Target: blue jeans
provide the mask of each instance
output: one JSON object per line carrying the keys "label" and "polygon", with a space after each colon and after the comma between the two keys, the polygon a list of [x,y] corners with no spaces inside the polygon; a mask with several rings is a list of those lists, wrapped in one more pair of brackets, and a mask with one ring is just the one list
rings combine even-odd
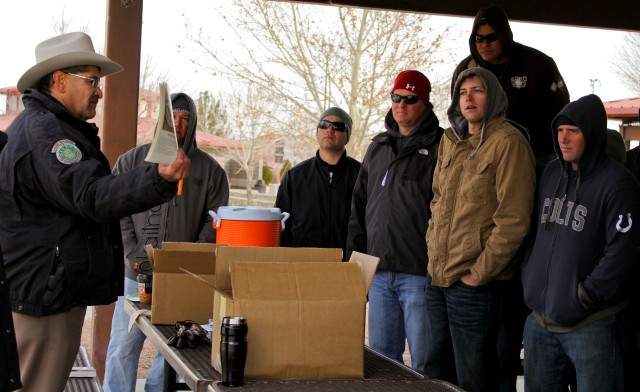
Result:
{"label": "blue jeans", "polygon": [[[111,332],[106,361],[106,367],[103,387],[105,392],[134,392],[136,383],[139,358],[146,337],[134,323],[131,333],[127,332],[129,317],[124,309],[124,297],[118,297],[113,315]],[[146,381],[145,392],[160,392],[163,388],[164,359],[158,351]],[[138,288],[136,281],[125,277],[124,288],[125,295],[137,292]]]}
{"label": "blue jeans", "polygon": [[565,378],[570,365],[574,364],[578,392],[589,392],[624,391],[623,353],[621,339],[621,330],[618,324],[616,315],[608,316],[568,333],[556,333],[545,330],[536,320],[532,313],[526,320],[524,334],[525,359],[524,363],[525,383],[525,391],[530,392],[558,392],[563,391],[566,384]]}
{"label": "blue jeans", "polygon": [[415,275],[382,270],[375,273],[368,295],[369,303],[368,324],[369,344],[371,348],[396,361],[403,363],[403,355],[405,348],[405,340],[408,340],[412,368],[423,375],[424,371],[424,360],[427,341],[427,329],[424,321],[427,313],[425,294],[425,276]]}
{"label": "blue jeans", "polygon": [[425,373],[428,377],[447,381],[457,385],[467,391],[497,391],[497,372],[496,339],[497,329],[496,324],[498,300],[496,291],[490,286],[472,287],[459,281],[448,287],[433,286],[431,275],[427,275],[427,295],[426,296],[429,309],[426,319],[430,333],[427,348]]}

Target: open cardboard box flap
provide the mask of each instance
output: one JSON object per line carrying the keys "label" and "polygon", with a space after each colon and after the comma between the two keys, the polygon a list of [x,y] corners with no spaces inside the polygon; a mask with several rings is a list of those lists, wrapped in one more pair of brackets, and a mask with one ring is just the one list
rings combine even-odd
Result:
{"label": "open cardboard box flap", "polygon": [[207,323],[212,316],[213,296],[213,287],[199,283],[195,283],[193,278],[183,271],[188,270],[210,284],[215,284],[215,251],[220,245],[204,243],[178,243],[164,242],[161,249],[151,249],[150,256],[154,261],[154,273],[152,287],[151,319],[153,324],[173,324],[177,321],[186,320],[193,320],[202,324]]}
{"label": "open cardboard box flap", "polygon": [[231,283],[230,266],[232,261],[280,262],[341,262],[342,256],[342,250],[338,248],[294,248],[272,247],[245,247],[228,246],[216,248],[216,282],[215,287],[220,290],[230,290],[232,287]]}
{"label": "open cardboard box flap", "polygon": [[232,290],[234,299],[291,299],[340,300],[358,298],[365,298],[377,266],[379,259],[362,253],[354,252],[351,257],[349,263],[342,263],[311,262],[307,263],[285,262],[264,263],[260,262],[232,262],[231,267]]}

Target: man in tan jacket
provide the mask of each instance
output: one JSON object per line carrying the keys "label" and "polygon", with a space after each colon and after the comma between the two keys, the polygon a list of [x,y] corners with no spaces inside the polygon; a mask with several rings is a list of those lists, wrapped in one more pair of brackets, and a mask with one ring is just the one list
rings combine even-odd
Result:
{"label": "man in tan jacket", "polygon": [[461,73],[456,83],[448,114],[452,127],[446,130],[440,144],[433,182],[434,197],[431,203],[432,217],[428,225],[427,238],[429,261],[427,282],[427,321],[429,330],[426,360],[426,376],[453,382],[468,391],[497,391],[496,324],[501,282],[512,279],[514,267],[511,262],[528,230],[533,205],[535,182],[535,166],[533,153],[525,137],[505,119],[507,99],[496,77],[489,71],[482,68],[472,68]]}

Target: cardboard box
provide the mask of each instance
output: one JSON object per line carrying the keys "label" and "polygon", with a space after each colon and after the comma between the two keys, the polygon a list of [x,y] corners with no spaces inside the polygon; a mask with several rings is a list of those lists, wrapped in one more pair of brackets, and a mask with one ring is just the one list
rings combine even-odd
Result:
{"label": "cardboard box", "polygon": [[215,284],[215,271],[216,265],[215,251],[220,245],[204,243],[178,243],[164,242],[161,249],[152,249],[148,254],[154,270],[152,286],[151,320],[153,324],[173,324],[177,321],[192,320],[201,324],[207,324],[212,315],[213,299],[213,290],[211,286],[199,283],[193,277],[186,273],[182,269],[192,272],[211,284]]}
{"label": "cardboard box", "polygon": [[[173,324],[177,321],[190,320],[206,325],[213,314],[214,287],[220,287],[224,290],[231,290],[231,283],[229,266],[232,260],[249,260],[272,261],[284,260],[315,261],[341,261],[341,249],[277,248],[253,247],[230,247],[223,245],[200,243],[184,243],[164,242],[158,250],[148,245],[147,252],[154,269],[152,291],[151,320],[153,324]],[[198,282],[189,274],[194,275],[205,283]],[[220,278],[215,274],[220,273]]]}
{"label": "cardboard box", "polygon": [[296,248],[274,247],[245,247],[233,246],[231,247],[221,247],[216,250],[215,288],[223,291],[232,289],[231,281],[230,266],[232,261],[286,262],[341,262],[342,254],[342,250],[338,248]]}
{"label": "cardboard box", "polygon": [[[221,371],[219,349],[221,320],[225,316],[241,316],[247,318],[248,330],[248,352],[245,370],[245,379],[364,379],[364,348],[366,295],[379,259],[354,252],[349,263],[340,262],[341,253],[335,262],[299,262],[315,258],[316,249],[307,249],[305,256],[297,261],[278,256],[277,247],[276,250],[272,260],[242,261],[238,254],[230,264],[231,291],[216,288],[214,302],[214,324],[212,336],[212,365],[216,370]],[[222,252],[230,252],[231,247],[218,250],[217,266],[220,266],[220,256]]]}

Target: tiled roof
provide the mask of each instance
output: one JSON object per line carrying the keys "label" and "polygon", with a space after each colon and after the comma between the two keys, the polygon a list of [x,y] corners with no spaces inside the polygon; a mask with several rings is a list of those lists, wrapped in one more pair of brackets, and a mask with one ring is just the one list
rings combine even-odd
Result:
{"label": "tiled roof", "polygon": [[628,119],[632,120],[638,118],[640,109],[640,96],[635,98],[630,98],[605,102],[604,103],[605,109],[607,114],[607,118],[612,119]]}
{"label": "tiled roof", "polygon": [[0,131],[5,131],[17,116],[19,114],[11,114],[13,115],[0,116]]}

